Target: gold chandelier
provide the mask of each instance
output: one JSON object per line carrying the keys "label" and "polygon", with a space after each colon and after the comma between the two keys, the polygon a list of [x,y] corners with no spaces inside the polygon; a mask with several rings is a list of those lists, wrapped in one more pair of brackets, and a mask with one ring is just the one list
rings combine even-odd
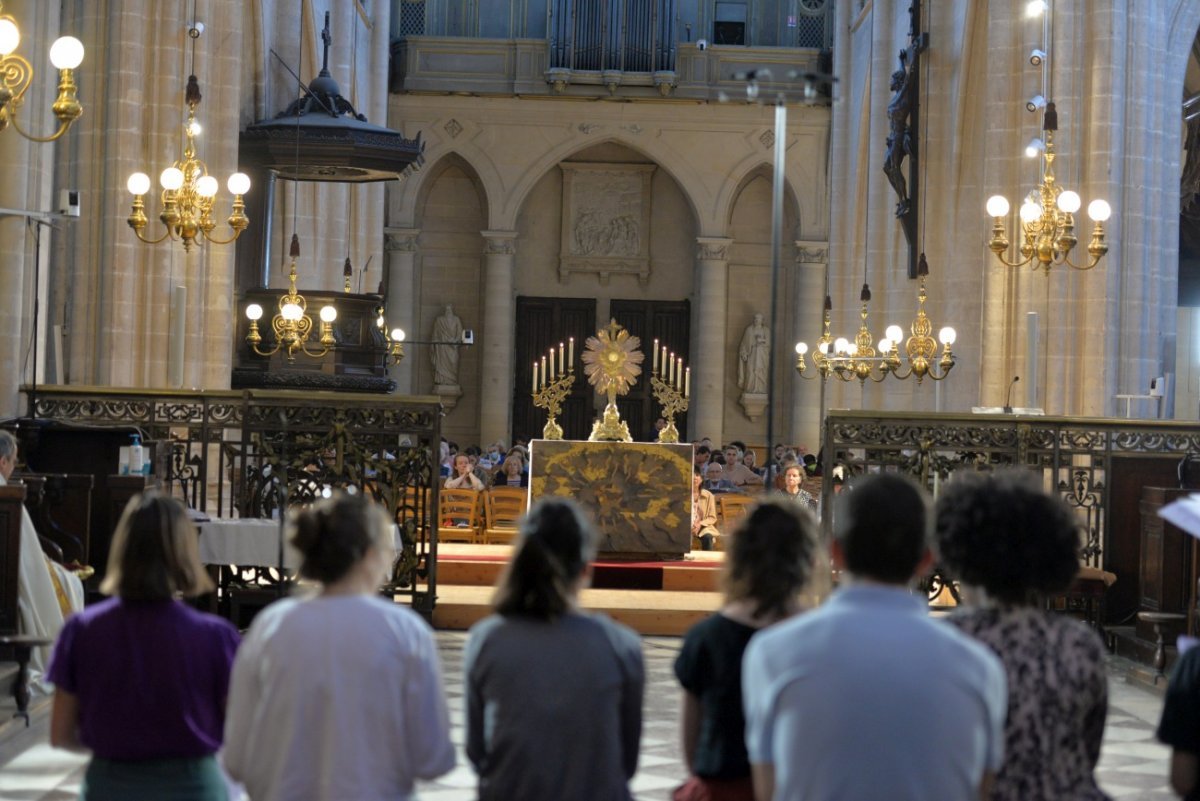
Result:
{"label": "gold chandelier", "polygon": [[[1111,216],[1111,207],[1102,199],[1096,199],[1089,204],[1087,212],[1094,224],[1088,248],[1089,261],[1077,264],[1071,260],[1071,253],[1077,242],[1074,217],[1082,202],[1079,195],[1058,185],[1054,173],[1055,150],[1053,137],[1057,127],[1057,115],[1054,103],[1044,102],[1043,138],[1033,140],[1025,150],[1028,157],[1042,156],[1043,162],[1041,183],[1027,195],[1019,210],[1023,240],[1019,250],[1021,258],[1009,260],[1005,255],[1009,247],[1004,218],[1010,211],[1009,200],[1000,194],[989,198],[986,205],[987,211],[994,219],[989,247],[1003,264],[1015,268],[1031,263],[1048,274],[1052,266],[1064,264],[1079,270],[1091,270],[1109,250],[1105,240],[1104,223]],[[1037,107],[1038,96],[1029,103]]]}
{"label": "gold chandelier", "polygon": [[291,259],[288,292],[279,298],[278,305],[279,310],[270,321],[275,338],[274,346],[261,348],[262,338],[258,328],[258,320],[262,317],[264,310],[258,303],[250,303],[245,310],[250,326],[246,341],[259,356],[270,356],[285,349],[288,362],[295,362],[295,354],[298,350],[313,358],[321,358],[336,346],[332,325],[338,315],[332,304],[322,307],[319,314],[320,326],[319,350],[309,350],[308,343],[313,324],[312,318],[306,314],[307,305],[303,296],[298,293],[296,283],[297,279],[296,260],[300,253],[298,236],[293,234],[289,254]]}
{"label": "gold chandelier", "polygon": [[[947,377],[956,362],[951,347],[957,338],[955,329],[948,326],[940,329],[937,341],[931,336],[933,326],[925,310],[928,264],[922,252],[918,266],[919,285],[917,313],[910,327],[910,336],[904,343],[905,362],[901,357],[899,348],[904,335],[899,325],[890,325],[876,347],[868,326],[870,294],[869,284],[864,283],[860,295],[860,327],[853,342],[843,338],[833,339],[830,330],[831,298],[826,295],[823,318],[823,333],[812,356],[817,375],[806,375],[805,356],[809,349],[806,342],[799,342],[795,347],[797,358],[796,368],[802,378],[827,380],[831,375],[847,382],[857,379],[862,383],[869,379],[878,384],[889,376],[903,380],[913,377],[921,384],[926,376],[938,382]],[[943,346],[942,356],[935,362],[938,340]]]}
{"label": "gold chandelier", "polygon": [[150,190],[151,181],[147,173],[135,172],[128,179],[127,188],[134,196],[131,213],[127,221],[141,242],[157,244],[168,238],[182,240],[186,252],[190,251],[200,236],[215,244],[227,244],[235,241],[248,225],[243,196],[250,188],[250,178],[241,172],[232,173],[227,182],[227,189],[233,196],[232,211],[226,222],[233,233],[226,239],[215,238],[212,233],[216,226],[212,213],[219,186],[217,179],[209,175],[206,164],[197,157],[195,139],[202,131],[196,119],[196,108],[202,99],[196,75],[189,75],[185,95],[188,111],[185,127],[186,144],[182,158],[163,171],[160,176],[162,210],[158,216],[166,229],[162,236],[155,239],[144,235],[148,220],[145,211],[144,195]]}
{"label": "gold chandelier", "polygon": [[33,80],[33,67],[29,61],[14,52],[20,43],[20,31],[13,17],[3,13],[3,3],[0,1],[0,131],[5,130],[10,123],[24,138],[37,142],[49,142],[59,139],[81,115],[83,109],[77,98],[77,88],[73,73],[84,58],[84,47],[77,38],[69,36],[59,38],[51,46],[49,55],[52,65],[59,70],[58,95],[51,108],[60,125],[52,135],[44,137],[31,135],[20,127],[18,116],[24,97]]}

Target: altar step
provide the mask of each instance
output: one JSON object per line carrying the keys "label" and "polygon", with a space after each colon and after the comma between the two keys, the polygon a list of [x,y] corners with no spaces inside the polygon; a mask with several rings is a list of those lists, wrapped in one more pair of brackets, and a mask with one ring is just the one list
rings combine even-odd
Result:
{"label": "altar step", "polygon": [[[722,597],[718,589],[723,553],[698,553],[692,558],[675,562],[653,562],[620,563],[600,561],[593,565],[593,587],[582,592],[581,605],[586,609],[604,613],[645,635],[680,635],[720,607]],[[433,614],[433,625],[439,629],[465,629],[491,613],[490,603],[495,585],[511,553],[511,546],[444,544],[439,549],[437,564],[437,601]]]}

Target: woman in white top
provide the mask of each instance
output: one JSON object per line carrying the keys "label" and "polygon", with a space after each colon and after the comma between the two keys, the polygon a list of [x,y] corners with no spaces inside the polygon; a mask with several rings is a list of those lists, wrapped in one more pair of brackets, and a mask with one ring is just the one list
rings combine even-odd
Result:
{"label": "woman in white top", "polygon": [[253,801],[414,798],[414,780],[436,778],[452,769],[455,759],[437,652],[429,626],[414,612],[376,595],[393,559],[389,524],[381,508],[363,497],[340,494],[293,515],[290,539],[302,556],[299,575],[319,583],[319,590],[310,597],[281,600],[258,614],[240,648],[233,667],[226,722],[224,760],[228,774],[245,785]]}
{"label": "woman in white top", "polygon": [[462,489],[483,490],[485,487],[483,483],[474,473],[470,458],[465,454],[458,454],[454,460],[453,474],[445,480],[444,489]]}

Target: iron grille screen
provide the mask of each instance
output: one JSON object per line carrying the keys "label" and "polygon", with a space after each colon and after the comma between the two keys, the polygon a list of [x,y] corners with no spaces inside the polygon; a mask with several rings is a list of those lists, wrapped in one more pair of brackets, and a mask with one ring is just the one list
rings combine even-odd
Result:
{"label": "iron grille screen", "polygon": [[420,36],[425,34],[425,0],[403,0],[399,5],[400,12],[399,39],[403,40],[411,36]]}
{"label": "iron grille screen", "polygon": [[551,19],[550,59],[551,67],[585,71],[614,70],[628,72],[654,72],[674,69],[675,54],[674,41],[675,0],[554,0]]}

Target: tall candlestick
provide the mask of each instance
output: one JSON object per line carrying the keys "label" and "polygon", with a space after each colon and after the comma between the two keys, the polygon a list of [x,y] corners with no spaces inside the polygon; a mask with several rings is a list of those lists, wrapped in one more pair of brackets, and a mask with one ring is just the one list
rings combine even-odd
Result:
{"label": "tall candlestick", "polygon": [[549,350],[550,380],[552,383],[555,377],[555,350],[552,346]]}
{"label": "tall candlestick", "polygon": [[677,391],[682,389],[683,362],[682,357],[678,357],[676,368],[674,372],[674,386]]}
{"label": "tall candlestick", "polygon": [[668,350],[666,345],[662,345],[662,370],[665,378],[665,374],[668,370],[667,361]]}
{"label": "tall candlestick", "polygon": [[686,399],[690,397],[690,367],[685,369],[684,388],[684,398]]}
{"label": "tall candlestick", "polygon": [[535,360],[533,363],[533,387],[532,392],[536,393],[538,389],[538,362]]}
{"label": "tall candlestick", "polygon": [[541,379],[543,387],[548,381],[548,374],[547,370],[546,357],[542,355],[541,360]]}
{"label": "tall candlestick", "polygon": [[570,370],[573,371],[574,355],[574,338],[570,336],[569,341],[569,350],[568,361]]}
{"label": "tall candlestick", "polygon": [[658,351],[659,345],[659,340],[655,337],[653,347],[653,360],[652,373],[657,375],[659,367],[659,355]]}
{"label": "tall candlestick", "polygon": [[558,372],[560,376],[564,373],[564,364],[565,352],[562,341],[559,344],[559,361]]}

